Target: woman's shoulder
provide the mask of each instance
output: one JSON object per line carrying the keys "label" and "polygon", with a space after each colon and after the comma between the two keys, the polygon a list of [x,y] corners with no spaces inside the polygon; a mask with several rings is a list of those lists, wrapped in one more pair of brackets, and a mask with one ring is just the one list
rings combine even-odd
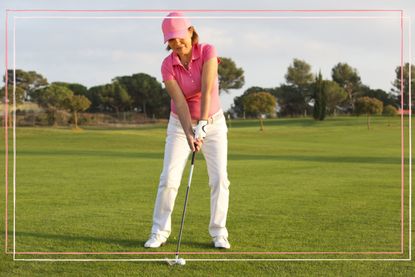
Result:
{"label": "woman's shoulder", "polygon": [[204,43],[198,45],[200,53],[203,58],[204,61],[216,56],[217,56],[217,51],[214,45],[208,43]]}
{"label": "woman's shoulder", "polygon": [[215,49],[215,46],[213,44],[205,43],[199,43],[198,45],[197,43],[197,48],[198,46],[201,50],[202,51],[209,49],[213,49],[211,48]]}
{"label": "woman's shoulder", "polygon": [[169,55],[164,58],[162,62],[162,66],[165,66],[172,65],[172,53],[169,54]]}

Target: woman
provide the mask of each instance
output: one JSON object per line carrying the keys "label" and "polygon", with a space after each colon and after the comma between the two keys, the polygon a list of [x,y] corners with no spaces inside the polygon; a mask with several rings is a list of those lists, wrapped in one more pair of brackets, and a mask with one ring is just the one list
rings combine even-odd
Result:
{"label": "woman", "polygon": [[164,59],[161,70],[164,83],[167,91],[171,98],[171,113],[167,130],[163,169],[160,179],[154,210],[151,236],[144,246],[148,248],[158,248],[166,242],[171,232],[171,215],[182,176],[189,154],[193,151],[202,151],[207,164],[211,194],[211,214],[209,230],[215,248],[230,249],[226,224],[229,196],[229,182],[227,174],[227,128],[225,118],[220,105],[218,83],[218,60],[215,47],[208,44],[199,44],[198,35],[188,19],[186,19],[182,13],[172,12],[163,20],[162,27],[164,38],[164,43],[168,42],[167,50],[172,50],[171,54]]}

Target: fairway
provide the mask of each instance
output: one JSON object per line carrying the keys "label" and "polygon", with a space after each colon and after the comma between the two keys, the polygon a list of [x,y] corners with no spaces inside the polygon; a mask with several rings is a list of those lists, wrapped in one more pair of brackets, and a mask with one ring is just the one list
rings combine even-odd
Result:
{"label": "fairway", "polygon": [[[369,252],[401,252],[401,136],[400,118],[378,117],[372,119],[372,129],[368,131],[365,117],[339,117],[320,122],[307,118],[265,120],[265,131],[260,132],[258,120],[232,121],[229,130],[229,146],[228,165],[230,184],[230,204],[228,218],[229,239],[233,247],[222,254],[213,248],[208,234],[210,189],[203,155],[197,154],[181,248],[184,259],[241,258],[408,258],[408,167],[405,168],[405,213],[404,254],[382,254]],[[79,132],[63,128],[17,128],[16,207],[16,252],[171,252],[175,251],[188,173],[188,165],[185,170],[172,219],[172,234],[165,246],[156,250],[144,249],[143,245],[151,229],[153,207],[162,166],[166,124],[121,129],[87,128]],[[404,263],[356,262],[348,261],[321,265],[323,275],[336,275],[346,262],[356,274],[373,274],[373,270],[399,273]],[[107,263],[102,268],[96,264],[89,267],[99,274],[127,274],[128,270],[151,269],[154,275],[166,273],[170,270],[162,263]],[[281,275],[302,274],[317,267],[316,262],[303,262],[296,268],[294,263],[250,262],[242,272],[253,274],[259,268],[272,273],[279,266]],[[15,265],[10,255],[3,255],[0,265],[8,273],[16,272],[34,276],[43,270],[57,271],[56,264],[28,262]],[[16,258],[130,258],[157,259],[174,256],[165,254],[105,255],[21,255]],[[188,263],[186,270],[195,269],[194,274],[207,274],[213,268],[223,275],[237,274],[238,263]],[[12,251],[13,234],[12,175],[9,171],[9,251]],[[65,272],[81,270],[79,264],[67,264]],[[408,166],[408,135],[406,131],[405,163]],[[413,264],[402,271],[404,275],[413,271]],[[12,169],[12,149],[9,149],[9,164]],[[274,252],[330,252],[326,253],[278,253]],[[178,272],[187,273],[182,267]],[[337,254],[332,252],[352,252]],[[4,142],[1,147],[4,154]]]}

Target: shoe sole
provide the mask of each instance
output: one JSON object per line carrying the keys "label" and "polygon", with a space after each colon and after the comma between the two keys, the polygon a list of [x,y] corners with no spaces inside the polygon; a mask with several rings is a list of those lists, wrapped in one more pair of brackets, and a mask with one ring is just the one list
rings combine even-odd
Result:
{"label": "shoe sole", "polygon": [[144,248],[155,248],[153,249],[158,248],[159,248],[165,245],[167,243],[165,242],[163,243],[161,243],[160,246],[156,247],[152,247],[148,246],[148,247],[144,245]]}
{"label": "shoe sole", "polygon": [[214,248],[219,249],[230,249],[231,247],[228,248],[224,247],[217,247],[213,244],[215,243],[212,243]]}

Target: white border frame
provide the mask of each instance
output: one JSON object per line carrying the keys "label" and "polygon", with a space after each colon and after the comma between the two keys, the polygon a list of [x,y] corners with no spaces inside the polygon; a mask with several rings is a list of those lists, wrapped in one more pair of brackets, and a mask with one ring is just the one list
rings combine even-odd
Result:
{"label": "white border frame", "polygon": [[[84,17],[78,16],[31,16],[27,17],[17,16],[13,16],[13,261],[46,261],[50,262],[69,261],[89,262],[98,261],[124,262],[133,261],[166,261],[166,259],[75,259],[70,258],[66,259],[20,259],[16,258],[16,233],[15,235],[16,225],[16,103],[15,99],[16,85],[16,19],[139,19],[162,19],[165,17],[159,16],[144,16],[106,17],[88,16]],[[221,258],[217,259],[197,259],[187,258],[186,261],[346,261],[412,261],[412,202],[412,144],[411,111],[409,114],[409,204],[409,257],[400,259],[384,259],[364,258],[360,259],[356,258],[332,259],[314,259],[310,258],[298,259],[285,258],[279,259],[232,259]],[[255,16],[251,17],[244,16],[228,17],[230,16],[214,17],[208,17],[188,17],[186,18],[211,19],[302,19],[395,19],[406,19],[408,24],[408,40],[409,80],[411,80],[412,51],[411,34],[411,16],[392,17],[388,16],[377,17],[363,16],[343,16],[339,17],[333,16],[322,17],[310,16],[309,17],[295,16],[290,17],[284,16],[271,16],[259,17]],[[409,81],[409,109],[411,110],[412,106],[411,95],[411,81]]]}

